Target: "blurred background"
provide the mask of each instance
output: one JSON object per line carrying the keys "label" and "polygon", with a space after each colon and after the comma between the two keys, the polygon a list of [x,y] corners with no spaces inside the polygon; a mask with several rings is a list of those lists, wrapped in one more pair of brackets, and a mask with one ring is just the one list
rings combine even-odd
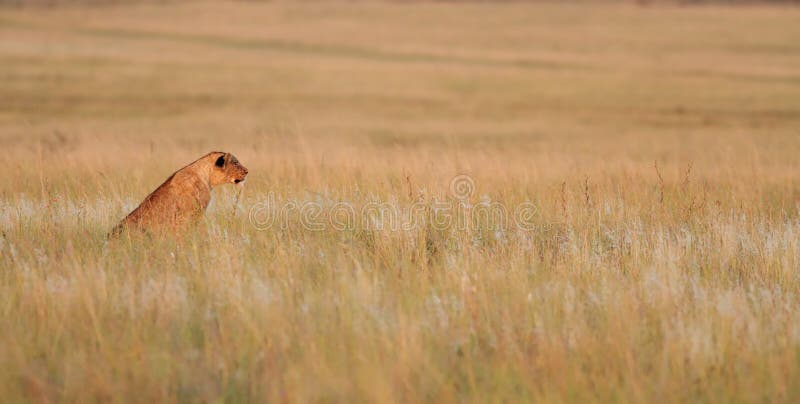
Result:
{"label": "blurred background", "polygon": [[[800,8],[768,2],[690,4],[683,2],[44,2],[7,2],[0,10],[0,141],[6,151],[1,158],[21,175],[1,180],[3,191],[38,191],[41,171],[106,172],[125,186],[144,185],[134,179],[170,170],[212,149],[229,150],[256,169],[252,182],[268,185],[299,174],[312,185],[338,181],[325,175],[330,169],[370,177],[439,174],[450,179],[453,171],[475,171],[491,176],[557,181],[598,171],[614,177],[645,172],[652,180],[654,160],[677,178],[691,161],[695,175],[718,179],[757,175],[768,181],[786,181],[797,173],[800,150]],[[38,159],[59,163],[36,168],[29,162]]]}

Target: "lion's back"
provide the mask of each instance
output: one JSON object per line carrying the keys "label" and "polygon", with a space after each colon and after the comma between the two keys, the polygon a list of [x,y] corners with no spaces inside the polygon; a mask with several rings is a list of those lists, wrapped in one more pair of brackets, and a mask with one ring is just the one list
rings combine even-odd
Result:
{"label": "lion's back", "polygon": [[111,233],[116,234],[127,228],[134,228],[148,230],[154,230],[160,228],[180,227],[188,224],[204,210],[210,199],[210,190],[207,184],[193,172],[188,172],[184,169],[175,173],[144,199],[142,203],[126,217],[122,221]]}

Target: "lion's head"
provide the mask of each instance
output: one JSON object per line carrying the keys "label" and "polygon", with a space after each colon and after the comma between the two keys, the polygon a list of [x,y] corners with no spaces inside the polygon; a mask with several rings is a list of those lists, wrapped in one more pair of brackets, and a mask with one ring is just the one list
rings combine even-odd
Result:
{"label": "lion's head", "polygon": [[245,180],[249,170],[242,165],[240,163],[236,157],[229,153],[215,152],[209,156],[213,163],[209,179],[211,186],[227,183],[233,183],[237,184]]}

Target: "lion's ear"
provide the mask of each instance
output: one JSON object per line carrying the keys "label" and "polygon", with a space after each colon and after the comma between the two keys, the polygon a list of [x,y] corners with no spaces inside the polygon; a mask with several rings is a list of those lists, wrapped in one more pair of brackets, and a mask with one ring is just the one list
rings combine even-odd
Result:
{"label": "lion's ear", "polygon": [[225,163],[225,156],[223,155],[216,160],[215,165],[218,167],[223,167]]}

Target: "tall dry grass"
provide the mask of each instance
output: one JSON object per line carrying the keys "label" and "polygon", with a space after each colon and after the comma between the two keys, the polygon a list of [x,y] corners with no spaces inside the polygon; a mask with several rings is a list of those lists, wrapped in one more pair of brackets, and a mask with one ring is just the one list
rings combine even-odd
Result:
{"label": "tall dry grass", "polygon": [[[194,3],[0,12],[0,159],[7,175],[0,176],[0,388],[3,401],[369,401],[445,401],[796,402],[800,396],[800,278],[800,180],[800,27],[796,8],[760,7],[643,8],[616,5],[310,4]],[[397,231],[364,225],[309,231],[294,214],[285,225],[259,229],[249,221],[249,212],[272,196],[275,203],[363,206],[376,201],[401,211],[453,200],[449,181],[461,173],[476,181],[468,203],[533,204],[532,228],[495,228],[482,221],[467,229],[424,225]],[[235,187],[218,188],[203,224],[183,237],[106,240],[105,233],[170,173],[206,151],[232,151],[252,173],[237,207]]]}

